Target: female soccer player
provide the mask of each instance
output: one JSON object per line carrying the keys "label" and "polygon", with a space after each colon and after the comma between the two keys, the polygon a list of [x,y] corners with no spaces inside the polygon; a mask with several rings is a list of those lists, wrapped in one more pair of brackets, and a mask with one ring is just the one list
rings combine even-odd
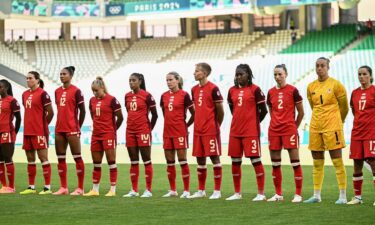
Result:
{"label": "female soccer player", "polygon": [[107,90],[105,83],[101,77],[97,77],[92,83],[91,87],[94,95],[90,100],[89,106],[91,117],[93,121],[93,128],[91,142],[91,151],[94,167],[92,176],[93,188],[83,196],[99,196],[99,187],[101,176],[101,166],[104,153],[105,152],[106,157],[109,168],[110,180],[111,188],[105,196],[111,197],[116,195],[117,169],[116,160],[116,147],[117,141],[116,132],[123,122],[123,117],[120,105],[116,98],[110,95]]}
{"label": "female soccer player", "polygon": [[[282,192],[281,149],[287,149],[294,172],[294,176],[296,191],[292,202],[297,203],[302,201],[301,195],[303,178],[302,169],[300,165],[299,154],[298,150],[299,146],[299,138],[297,129],[301,123],[304,113],[301,95],[299,93],[296,87],[286,83],[287,69],[284,64],[275,66],[274,71],[274,78],[277,84],[276,86],[269,90],[267,98],[267,104],[269,108],[271,116],[271,120],[268,132],[270,154],[272,163],[272,175],[276,193],[272,198],[267,200],[271,202],[284,200]],[[297,108],[298,113],[296,118],[295,112]]]}
{"label": "female soccer player", "polygon": [[28,171],[29,187],[19,194],[32,194],[36,193],[34,182],[35,182],[36,172],[36,152],[42,164],[45,185],[43,191],[39,192],[39,194],[43,195],[52,193],[50,184],[51,176],[51,168],[48,159],[48,146],[49,134],[48,125],[51,121],[54,115],[50,97],[47,92],[43,90],[44,84],[40,77],[39,73],[31,70],[27,75],[27,85],[30,89],[23,93],[22,98],[23,104],[25,108],[24,121],[24,133],[23,148],[25,151],[27,157],[28,165],[27,169]]}
{"label": "female soccer player", "polygon": [[[67,183],[67,173],[66,154],[67,146],[69,145],[74,159],[76,163],[76,171],[78,179],[78,186],[71,195],[83,195],[84,172],[85,170],[84,163],[81,156],[80,129],[84,121],[85,115],[84,99],[80,89],[71,84],[75,69],[73,66],[69,66],[62,69],[60,73],[60,79],[63,85],[55,90],[55,102],[57,106],[57,118],[55,132],[55,144],[58,161],[58,165],[57,165],[60,178],[61,188],[56,192],[52,194],[57,195],[66,195],[69,193]],[[78,115],[78,110],[79,112],[79,118]]]}
{"label": "female soccer player", "polygon": [[[15,170],[14,165],[12,159],[14,151],[16,136],[19,130],[21,121],[20,107],[17,101],[13,96],[12,88],[11,84],[7,80],[3,79],[4,80],[0,80],[0,134],[1,137],[0,142],[0,178],[2,186],[0,193],[4,194],[7,193],[15,193],[14,179],[15,175]],[[15,127],[13,123],[14,118],[16,118]],[[6,179],[6,174],[8,178],[8,184],[7,186]]]}
{"label": "female soccer player", "polygon": [[225,200],[237,200],[242,198],[241,193],[241,173],[242,155],[250,159],[255,171],[258,188],[258,194],[252,201],[262,201],[266,200],[264,192],[264,182],[265,178],[263,165],[261,161],[260,128],[260,123],[265,117],[268,112],[265,101],[265,96],[259,87],[252,82],[253,76],[251,68],[246,64],[241,64],[237,66],[235,73],[235,85],[229,89],[227,100],[233,117],[232,118],[231,126],[228,149],[228,154],[232,159],[232,173],[235,191],[234,195],[230,196]]}
{"label": "female soccer player", "polygon": [[363,178],[362,170],[364,161],[368,162],[371,167],[374,179],[373,180],[375,186],[375,88],[372,84],[373,81],[372,70],[369,66],[361,66],[358,71],[358,78],[361,86],[353,91],[351,97],[350,104],[354,118],[351,140],[350,151],[350,158],[354,160],[353,184],[355,196],[347,204],[359,204],[363,203],[361,194]]}
{"label": "female soccer player", "polygon": [[[194,111],[193,103],[188,93],[183,90],[183,79],[177,72],[171,72],[167,74],[166,79],[169,91],[165,92],[161,97],[160,105],[162,109],[164,118],[163,146],[165,150],[165,156],[167,163],[167,169],[170,191],[162,197],[168,197],[177,196],[176,185],[176,180],[175,157],[176,152],[180,163],[182,176],[184,185],[184,191],[180,198],[186,198],[191,195],[189,191],[190,173],[187,161],[187,154],[186,150],[188,147],[188,133],[187,129],[194,121]],[[186,124],[186,113],[189,109],[191,116]]]}
{"label": "female soccer player", "polygon": [[205,190],[207,173],[206,158],[209,156],[213,165],[214,179],[214,190],[209,199],[217,199],[221,198],[222,168],[220,160],[221,150],[220,127],[223,121],[224,113],[223,105],[222,103],[223,99],[219,89],[216,85],[209,81],[208,77],[211,73],[211,66],[206,63],[198,63],[195,67],[194,78],[200,83],[192,88],[192,98],[195,108],[197,117],[195,117],[194,126],[193,156],[197,157],[198,189],[199,190],[188,198],[202,198],[206,196]]}
{"label": "female soccer player", "polygon": [[347,184],[346,179],[346,171],[343,162],[341,149],[345,147],[345,142],[343,134],[343,124],[348,112],[348,106],[346,90],[340,82],[330,77],[328,73],[329,67],[329,59],[322,57],[317,59],[316,64],[316,71],[318,79],[309,84],[307,88],[307,95],[312,111],[312,116],[310,124],[310,129],[309,148],[311,151],[313,159],[313,176],[314,192],[313,196],[304,202],[307,203],[314,203],[321,202],[321,190],[324,174],[324,151],[329,151],[332,161],[336,171],[336,176],[340,192],[339,197],[335,204],[347,204],[346,191]]}
{"label": "female soccer player", "polygon": [[[128,114],[127,118],[126,139],[126,144],[131,162],[130,175],[132,186],[132,190],[127,194],[122,197],[134,197],[139,196],[138,191],[139,163],[139,154],[141,154],[145,169],[146,189],[141,197],[152,197],[152,187],[153,169],[151,159],[151,144],[152,140],[151,132],[155,125],[158,117],[156,109],[156,104],[154,99],[150,93],[146,91],[145,80],[143,75],[138,73],[134,73],[130,75],[129,81],[130,89],[133,90],[125,95],[125,103]],[[151,110],[151,123],[148,115]]]}

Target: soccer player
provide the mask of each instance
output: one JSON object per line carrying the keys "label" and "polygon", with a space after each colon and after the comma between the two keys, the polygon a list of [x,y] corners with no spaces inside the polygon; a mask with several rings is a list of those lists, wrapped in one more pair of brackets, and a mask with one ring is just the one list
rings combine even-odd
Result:
{"label": "soccer player", "polygon": [[[146,189],[141,196],[147,198],[152,196],[152,187],[153,169],[151,159],[151,147],[152,139],[151,132],[155,125],[157,120],[156,102],[150,93],[146,91],[145,80],[143,75],[138,73],[132,73],[129,78],[129,83],[131,91],[125,95],[125,103],[128,114],[127,118],[126,139],[126,144],[131,163],[130,172],[130,177],[132,185],[132,189],[129,193],[124,195],[123,197],[135,197],[139,196],[138,189],[139,167],[139,154],[141,154],[145,169]],[[151,112],[151,122],[149,118],[149,112]]]}
{"label": "soccer player", "polygon": [[[78,179],[78,187],[70,195],[82,195],[83,193],[84,174],[85,168],[81,155],[80,130],[85,118],[85,113],[84,99],[80,89],[71,84],[75,69],[73,66],[69,66],[62,69],[60,73],[60,79],[63,85],[55,90],[55,102],[57,106],[57,118],[55,132],[55,145],[58,162],[58,166],[57,164],[61,186],[59,190],[52,194],[57,195],[66,195],[69,193],[67,183],[67,175],[66,152],[68,145],[69,145],[74,159],[76,163],[76,172]],[[77,115],[79,110],[79,116]]]}
{"label": "soccer player", "polygon": [[238,200],[242,198],[241,193],[241,177],[242,173],[241,169],[242,159],[243,154],[244,156],[250,159],[255,171],[258,189],[258,192],[253,201],[262,201],[266,200],[264,189],[265,174],[263,165],[261,161],[260,128],[260,123],[265,117],[268,112],[267,111],[265,96],[259,87],[252,82],[254,77],[251,68],[246,64],[241,64],[237,66],[235,73],[234,86],[229,89],[227,99],[232,115],[233,115],[231,125],[228,149],[228,154],[232,160],[232,174],[235,192],[232,196],[229,197],[225,200]]}
{"label": "soccer player", "polygon": [[[180,198],[186,198],[191,195],[189,191],[190,173],[187,161],[188,133],[187,129],[194,121],[194,114],[195,112],[193,103],[188,93],[183,90],[183,79],[177,72],[171,72],[167,74],[166,79],[169,90],[162,94],[160,104],[163,112],[164,118],[163,146],[165,150],[165,156],[167,163],[167,171],[170,188],[169,192],[162,197],[168,197],[177,196],[176,185],[176,179],[175,158],[176,152],[181,167],[181,171],[184,185],[184,191]],[[188,109],[191,115],[187,123],[186,122],[186,113]]]}
{"label": "soccer player", "polygon": [[199,184],[198,191],[188,198],[201,198],[206,196],[205,188],[207,173],[206,158],[210,157],[213,165],[214,175],[214,191],[209,199],[217,199],[221,198],[222,168],[220,161],[221,150],[220,127],[224,117],[223,100],[222,96],[218,87],[207,79],[211,72],[211,66],[206,63],[198,63],[195,67],[194,78],[200,83],[192,88],[192,98],[195,108],[195,114],[198,115],[195,119],[194,124],[193,156],[197,157],[198,167],[197,165],[198,181]]}
{"label": "soccer player", "polygon": [[[281,152],[282,148],[287,149],[294,172],[294,176],[296,191],[292,202],[297,203],[302,202],[302,195],[301,197],[303,177],[302,170],[300,165],[299,154],[298,150],[299,146],[299,138],[297,129],[302,121],[304,114],[302,98],[297,88],[291,85],[286,83],[287,73],[286,65],[283,64],[275,66],[274,70],[274,78],[277,84],[277,85],[269,90],[267,97],[267,104],[269,108],[271,116],[271,120],[268,132],[269,146],[270,153],[272,164],[272,171],[273,181],[275,188],[275,195],[266,201],[272,202],[284,200],[282,190]],[[296,108],[298,113],[296,118]]]}
{"label": "soccer player", "polygon": [[116,149],[117,141],[116,132],[123,122],[123,117],[120,104],[117,99],[108,93],[105,83],[101,77],[97,77],[92,83],[91,87],[94,95],[90,100],[89,105],[90,112],[93,123],[93,128],[91,142],[91,151],[94,167],[92,175],[93,188],[87,193],[83,194],[83,196],[99,196],[99,186],[101,178],[101,166],[103,157],[105,153],[109,168],[110,182],[111,188],[105,196],[112,197],[116,195],[117,172],[116,157]]}
{"label": "soccer player", "polygon": [[328,73],[330,60],[326,58],[322,57],[317,59],[316,64],[316,71],[318,79],[309,84],[307,88],[307,97],[312,110],[312,116],[310,126],[309,148],[311,151],[313,159],[313,176],[314,192],[313,196],[304,202],[307,203],[314,203],[321,202],[321,191],[324,175],[324,155],[325,151],[329,151],[336,173],[340,194],[336,204],[347,204],[346,191],[347,184],[346,177],[346,171],[343,162],[341,149],[345,147],[345,142],[343,134],[343,124],[348,112],[348,104],[346,91],[343,85],[338,81],[330,77]]}
{"label": "soccer player", "polygon": [[373,81],[372,70],[369,66],[361,66],[358,71],[358,78],[361,86],[353,91],[351,97],[350,104],[354,118],[353,127],[351,137],[350,154],[350,158],[354,160],[353,184],[355,196],[347,204],[359,204],[363,203],[361,194],[362,190],[363,175],[362,170],[364,162],[366,160],[371,167],[373,176],[373,181],[375,186],[375,88],[372,84]]}
{"label": "soccer player", "polygon": [[51,178],[51,167],[48,158],[48,146],[49,134],[48,125],[51,121],[54,115],[50,97],[47,92],[43,90],[44,84],[40,77],[39,73],[35,71],[30,71],[27,75],[27,86],[30,88],[23,93],[22,98],[23,105],[25,109],[24,118],[24,131],[23,148],[25,151],[27,158],[28,164],[27,168],[28,172],[29,187],[19,194],[32,194],[36,193],[35,187],[36,167],[36,153],[37,153],[42,165],[45,182],[44,189],[38,194],[44,195],[52,193],[50,184]]}
{"label": "soccer player", "polygon": [[[15,193],[14,179],[15,177],[15,170],[14,165],[12,159],[14,151],[16,136],[19,130],[21,121],[20,107],[17,101],[13,96],[12,87],[10,83],[6,79],[0,80],[0,137],[1,135],[0,144],[0,178],[2,186],[0,190],[1,194],[11,193]],[[6,179],[6,174],[8,178],[8,184],[7,186]],[[13,121],[15,117],[15,127]]]}

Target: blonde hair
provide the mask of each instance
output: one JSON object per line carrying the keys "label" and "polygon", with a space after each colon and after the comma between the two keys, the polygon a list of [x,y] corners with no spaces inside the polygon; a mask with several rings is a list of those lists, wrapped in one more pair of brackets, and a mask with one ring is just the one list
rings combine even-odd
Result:
{"label": "blonde hair", "polygon": [[183,89],[183,78],[179,75],[180,74],[174,71],[172,71],[170,72],[166,75],[170,75],[174,76],[175,79],[178,80],[178,85],[179,89]]}
{"label": "blonde hair", "polygon": [[108,94],[108,91],[104,82],[103,78],[100,76],[98,76],[92,83],[92,85],[96,85],[100,88],[103,88],[104,89],[104,93],[107,94]]}

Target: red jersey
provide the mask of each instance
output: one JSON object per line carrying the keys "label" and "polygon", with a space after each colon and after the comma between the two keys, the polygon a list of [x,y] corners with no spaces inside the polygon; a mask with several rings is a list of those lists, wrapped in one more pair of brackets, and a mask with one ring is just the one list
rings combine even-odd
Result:
{"label": "red jersey", "polygon": [[45,107],[51,104],[51,99],[47,92],[42,89],[39,86],[36,90],[32,91],[33,90],[28,90],[23,93],[22,98],[23,104],[25,108],[24,117],[24,135],[29,136],[48,136],[49,132],[48,127],[48,123],[46,117],[47,113]]}
{"label": "red jersey", "polygon": [[205,85],[201,86],[198,84],[192,88],[192,99],[194,103],[195,109],[194,130],[194,135],[207,136],[212,135],[216,135],[220,133],[220,128],[219,124],[217,120],[216,113],[215,103],[219,103],[223,101],[223,99],[219,89],[216,85],[209,81]]}
{"label": "red jersey", "polygon": [[269,90],[267,97],[267,104],[271,109],[271,120],[268,132],[268,136],[281,136],[292,135],[297,133],[297,127],[295,121],[296,112],[295,114],[295,108],[297,104],[302,102],[302,98],[298,90],[294,86],[287,84],[285,87],[281,88],[274,87]]}
{"label": "red jersey", "polygon": [[154,99],[150,93],[141,89],[138,93],[130,92],[125,95],[125,103],[128,114],[127,119],[127,133],[151,133],[151,126],[148,114],[151,107],[156,107],[156,103]]}
{"label": "red jersey", "polygon": [[115,112],[116,112],[122,109],[119,103],[116,98],[108,94],[106,94],[103,98],[99,99],[93,96],[90,100],[89,107],[91,115],[93,122],[93,129],[92,136],[99,140],[101,138],[105,139],[109,138],[116,139],[116,121]]}
{"label": "red jersey", "polygon": [[265,102],[265,97],[263,93],[257,85],[253,84],[245,87],[238,87],[234,86],[229,89],[228,94],[228,104],[233,107],[233,115],[231,125],[230,136],[237,137],[241,137],[260,136],[260,125],[259,112],[256,106]]}
{"label": "red jersey", "polygon": [[14,115],[15,112],[19,112],[20,111],[20,107],[16,99],[11,96],[8,95],[7,97],[0,99],[0,133],[9,133],[15,130],[13,123]]}
{"label": "red jersey", "polygon": [[186,137],[187,135],[186,113],[188,108],[193,107],[193,103],[188,93],[183,90],[180,90],[175,93],[170,91],[165,92],[161,97],[160,105],[163,110],[164,114],[164,128],[163,137],[167,138],[176,137]]}
{"label": "red jersey", "polygon": [[352,131],[351,138],[353,140],[373,140],[375,137],[375,87],[372,85],[371,87],[363,90],[360,88],[355,89],[352,93],[350,104],[351,107],[354,112],[354,118]]}
{"label": "red jersey", "polygon": [[57,118],[55,132],[80,132],[80,128],[78,118],[78,107],[80,104],[84,104],[84,99],[80,89],[73,85],[70,85],[68,88],[60,87],[56,89],[55,94],[55,102],[57,106]]}

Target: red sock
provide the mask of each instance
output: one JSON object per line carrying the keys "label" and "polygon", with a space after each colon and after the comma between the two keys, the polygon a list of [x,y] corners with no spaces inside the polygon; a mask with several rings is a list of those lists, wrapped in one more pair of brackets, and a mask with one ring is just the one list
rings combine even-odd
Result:
{"label": "red sock", "polygon": [[221,190],[222,176],[222,166],[219,162],[219,164],[213,165],[214,175],[214,189],[215,191],[219,191]]}
{"label": "red sock", "polygon": [[139,166],[138,162],[133,164],[133,161],[130,168],[130,177],[132,185],[132,187],[133,191],[138,192],[138,186],[139,170]]}
{"label": "red sock", "polygon": [[190,184],[190,171],[188,163],[186,161],[184,162],[180,162],[181,170],[182,177],[184,186],[184,191],[185,191],[189,192],[190,188],[189,186]]}
{"label": "red sock", "polygon": [[358,173],[360,174],[353,174],[353,182],[354,192],[357,197],[357,195],[359,196],[361,195],[363,179],[363,173]]}
{"label": "red sock", "polygon": [[15,172],[15,168],[13,162],[9,162],[11,163],[6,163],[7,174],[8,178],[9,186],[10,188],[14,188],[14,182]]}
{"label": "red sock", "polygon": [[45,182],[45,185],[50,185],[51,181],[51,167],[49,162],[47,161],[46,161],[42,163],[43,173],[44,178]]}
{"label": "red sock", "polygon": [[110,164],[109,163],[110,173],[110,180],[111,186],[116,186],[118,173],[117,169],[117,165],[114,163]]}
{"label": "red sock", "polygon": [[29,163],[27,167],[28,175],[29,185],[33,185],[35,184],[36,170],[36,165],[34,161],[33,163]]}
{"label": "red sock", "polygon": [[101,179],[101,164],[94,164],[94,167],[92,175],[92,180],[93,184],[99,184]]}
{"label": "red sock", "polygon": [[6,179],[5,164],[4,162],[0,162],[0,181],[3,187],[6,187]]}
{"label": "red sock", "polygon": [[265,178],[264,169],[263,165],[261,161],[259,161],[254,163],[253,162],[253,166],[255,171],[257,183],[258,189],[258,194],[264,194],[264,186]]}
{"label": "red sock", "polygon": [[235,193],[240,193],[241,191],[241,179],[242,175],[241,166],[241,162],[232,162],[232,174],[234,186],[234,189]]}
{"label": "red sock", "polygon": [[272,171],[273,181],[275,189],[275,193],[278,195],[282,196],[282,175],[281,164],[281,160],[273,160],[272,163]]}
{"label": "red sock", "polygon": [[198,180],[198,184],[199,182],[198,189],[201,190],[205,190],[206,181],[207,175],[207,170],[206,165],[199,165],[197,166]]}
{"label": "red sock", "polygon": [[176,170],[174,162],[172,163],[168,163],[167,168],[167,173],[170,186],[170,190],[172,191],[176,191]]}
{"label": "red sock", "polygon": [[146,185],[146,189],[150,191],[151,193],[152,191],[152,187],[153,171],[153,167],[151,161],[144,163],[145,169],[145,173]]}
{"label": "red sock", "polygon": [[67,166],[65,156],[63,156],[64,158],[58,156],[58,165],[57,163],[58,172],[60,179],[61,187],[66,188],[67,188]]}
{"label": "red sock", "polygon": [[74,159],[76,163],[76,172],[78,180],[78,188],[83,189],[84,183],[85,169],[85,165],[81,157],[81,156],[75,158]]}
{"label": "red sock", "polygon": [[303,181],[303,176],[302,167],[300,165],[300,161],[298,160],[292,160],[291,162],[293,167],[294,173],[295,184],[296,188],[296,193],[294,194],[301,195],[302,191]]}

